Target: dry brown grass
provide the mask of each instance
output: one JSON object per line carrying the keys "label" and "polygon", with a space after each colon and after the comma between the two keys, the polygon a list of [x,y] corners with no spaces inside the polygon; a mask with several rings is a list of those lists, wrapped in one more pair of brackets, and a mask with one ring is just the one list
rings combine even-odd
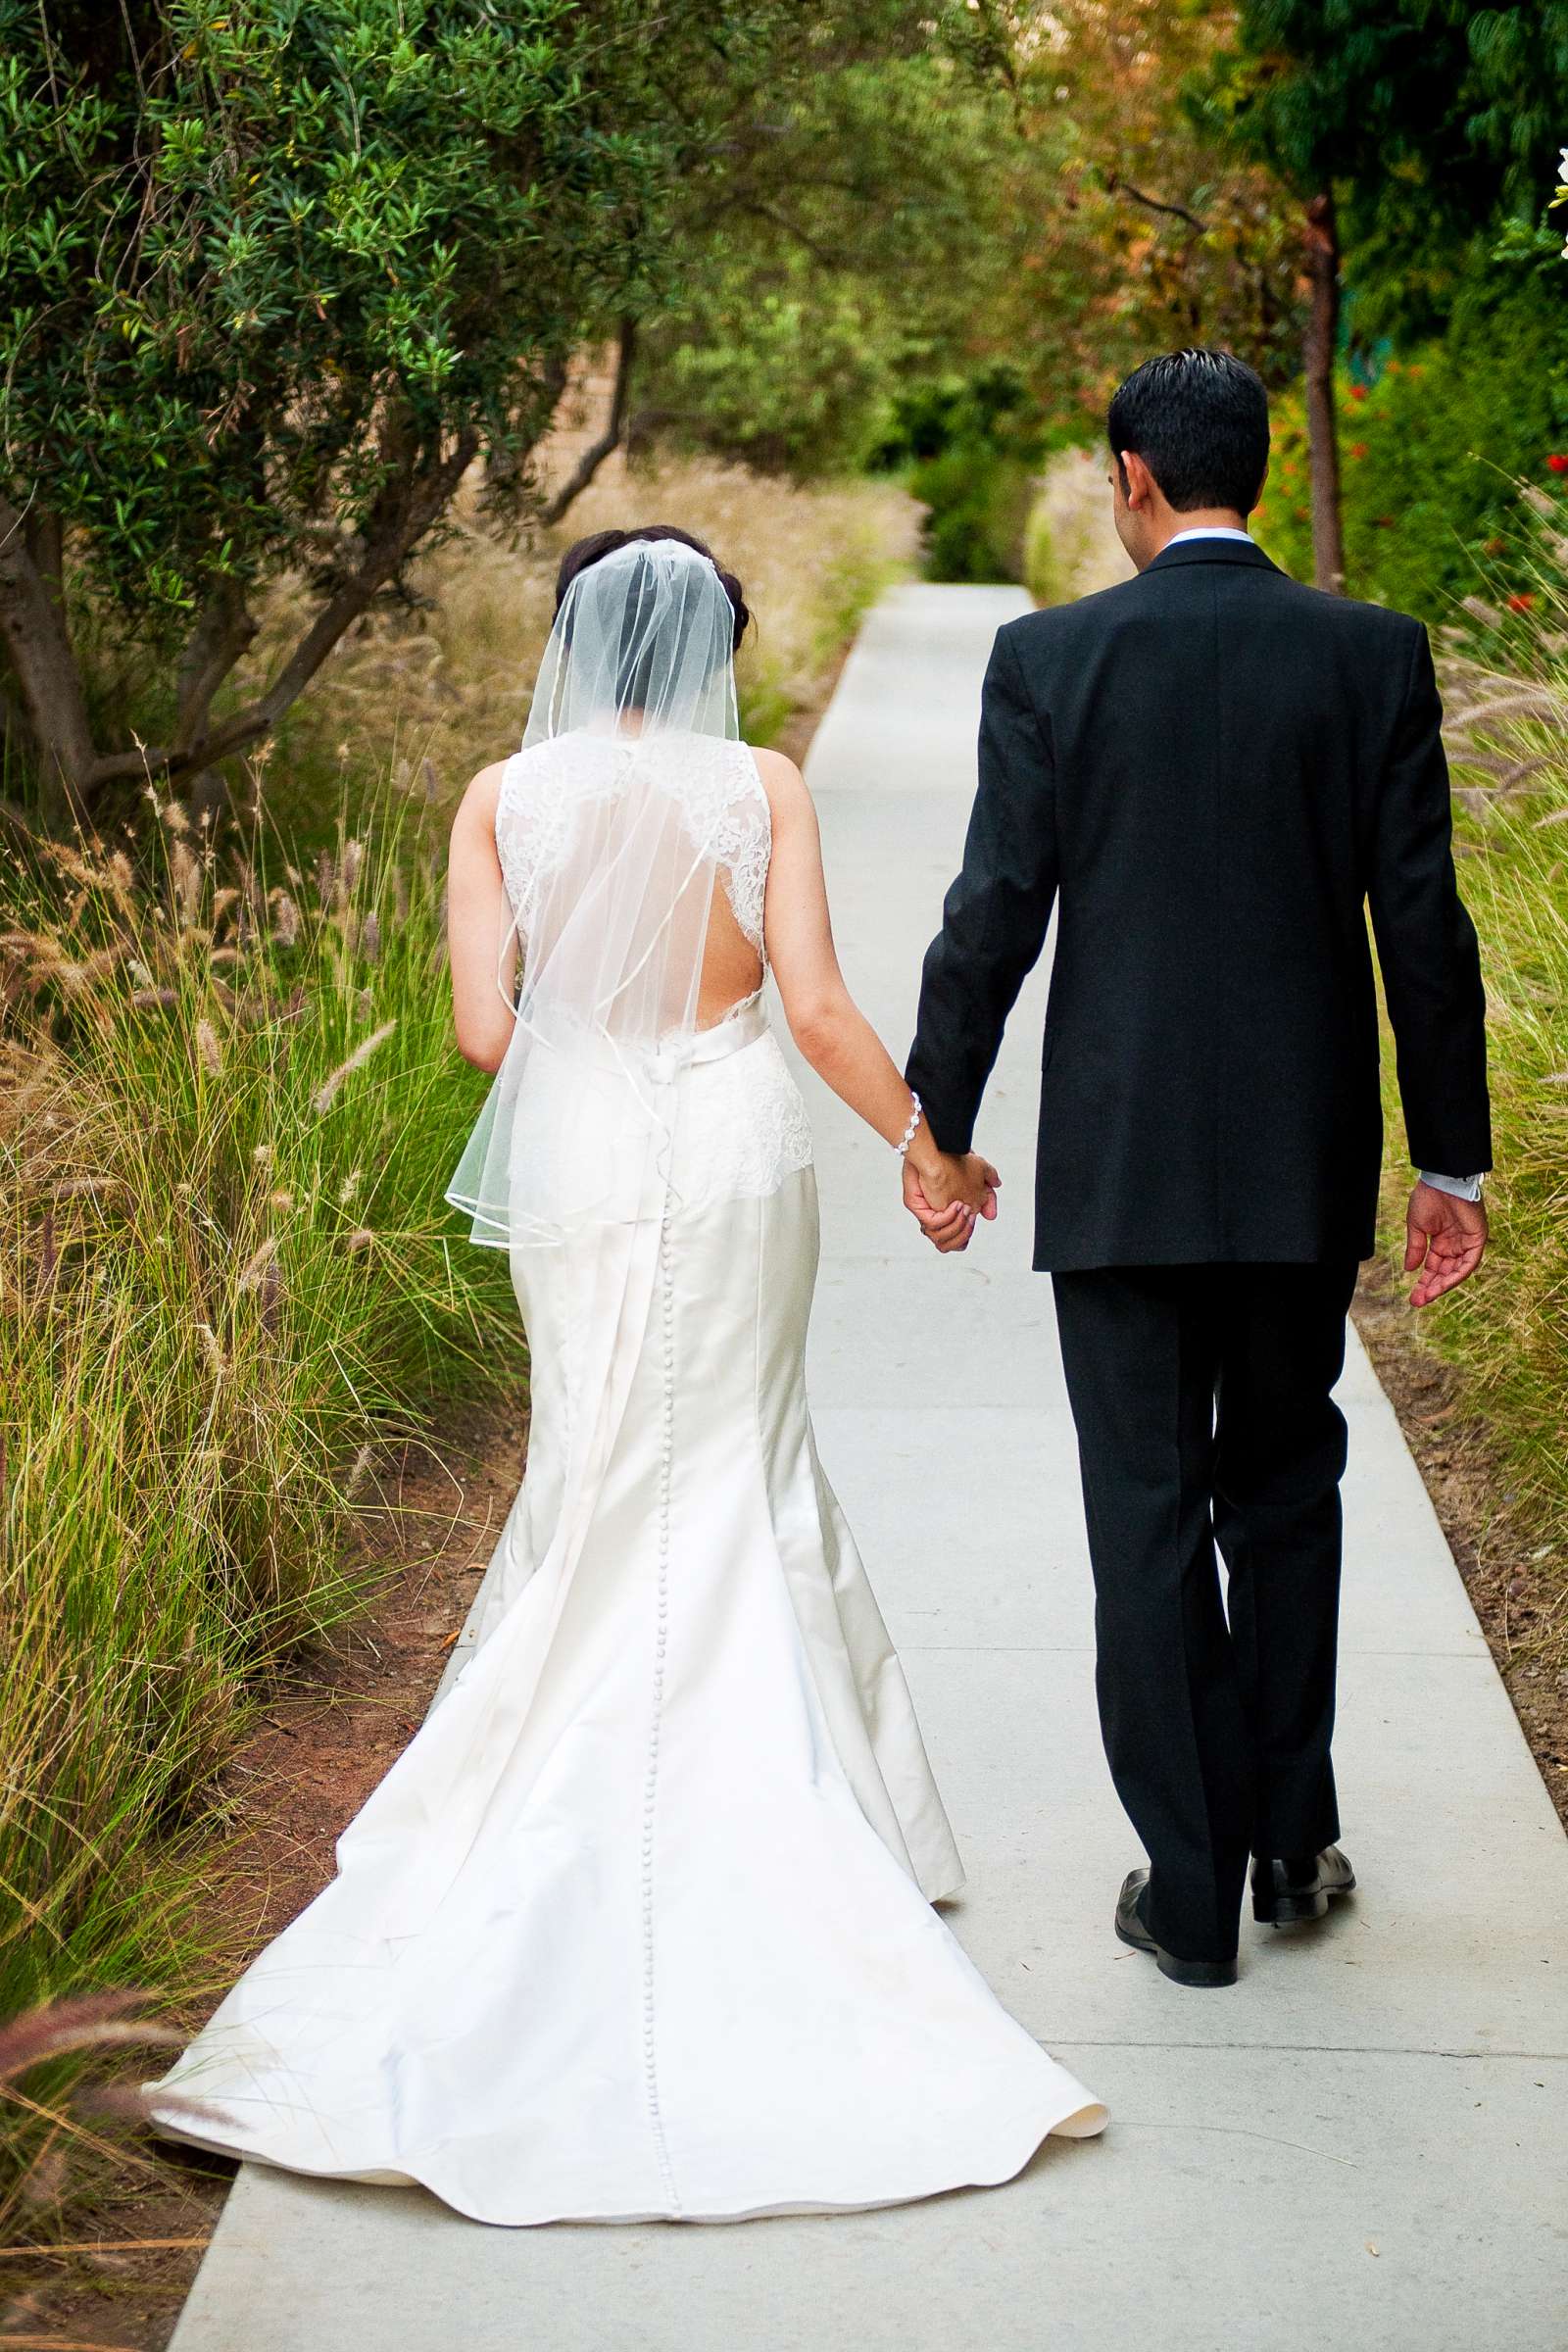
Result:
{"label": "dry brown grass", "polygon": [[1074,448],[1060,451],[1049,462],[1025,529],[1025,582],[1038,605],[1069,602],[1132,576],[1133,567],[1115,534],[1102,452]]}
{"label": "dry brown grass", "polygon": [[[105,1984],[188,1988],[206,1966],[187,1926],[212,1779],[251,1721],[260,1688],[287,1653],[360,1602],[370,1572],[356,1540],[373,1499],[355,1495],[365,1460],[402,1443],[432,1401],[484,1385],[499,1342],[521,1357],[503,1276],[484,1252],[455,1251],[441,1194],[478,1097],[449,1036],[438,869],[411,839],[345,837],[311,877],[279,859],[275,882],[255,854],[220,858],[173,808],[141,845],[46,848],[0,870],[0,2019]],[[61,2128],[0,2077],[0,2229]]]}
{"label": "dry brown grass", "polygon": [[[771,742],[797,712],[814,709],[862,612],[889,581],[915,567],[920,510],[892,483],[861,481],[801,487],[703,459],[669,459],[650,467],[610,463],[559,527],[532,533],[502,534],[483,519],[473,482],[460,496],[450,536],[413,570],[416,609],[378,612],[339,648],[290,725],[290,744],[308,760],[338,747],[349,764],[371,747],[400,746],[395,766],[403,782],[445,805],[478,767],[514,750],[522,736],[534,676],[552,618],[554,575],[562,554],[575,538],[600,528],[655,521],[675,522],[707,540],[743,580],[757,620],[738,663],[744,727],[753,741]],[[294,625],[287,588],[276,594],[252,662],[264,672]]]}

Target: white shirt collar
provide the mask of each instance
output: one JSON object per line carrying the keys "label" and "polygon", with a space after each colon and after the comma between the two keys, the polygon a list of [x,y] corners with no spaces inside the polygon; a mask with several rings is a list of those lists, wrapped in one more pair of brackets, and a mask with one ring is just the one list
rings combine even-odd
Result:
{"label": "white shirt collar", "polygon": [[1165,543],[1166,549],[1186,542],[1203,539],[1219,539],[1253,544],[1250,531],[1230,526],[1200,526],[1178,532]]}

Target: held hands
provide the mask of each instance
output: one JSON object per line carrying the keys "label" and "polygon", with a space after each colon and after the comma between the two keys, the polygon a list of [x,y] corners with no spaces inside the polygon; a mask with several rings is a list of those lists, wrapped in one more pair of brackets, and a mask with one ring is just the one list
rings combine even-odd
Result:
{"label": "held hands", "polygon": [[1420,1276],[1409,1297],[1413,1307],[1423,1308],[1472,1275],[1481,1260],[1489,1237],[1486,1207],[1418,1181],[1413,1190],[1407,1211],[1407,1244],[1403,1270]]}
{"label": "held hands", "polygon": [[929,1239],[942,1254],[964,1250],[972,1237],[977,1216],[993,1221],[998,1213],[997,1191],[1001,1181],[996,1169],[979,1153],[956,1155],[940,1152],[923,1128],[915,1146],[911,1145],[904,1164],[904,1200]]}

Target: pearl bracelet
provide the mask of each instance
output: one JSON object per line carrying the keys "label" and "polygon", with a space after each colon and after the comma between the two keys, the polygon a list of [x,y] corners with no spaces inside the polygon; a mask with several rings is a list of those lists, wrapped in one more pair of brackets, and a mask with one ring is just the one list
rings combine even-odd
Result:
{"label": "pearl bracelet", "polygon": [[923,1114],[919,1095],[911,1090],[911,1114],[906,1128],[896,1149],[901,1158],[906,1156],[917,1131]]}

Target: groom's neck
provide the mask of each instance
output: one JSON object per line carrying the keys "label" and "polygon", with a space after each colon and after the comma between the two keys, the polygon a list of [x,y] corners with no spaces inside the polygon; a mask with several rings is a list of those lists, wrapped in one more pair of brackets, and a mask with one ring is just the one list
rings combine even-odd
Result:
{"label": "groom's neck", "polygon": [[1245,531],[1249,527],[1247,515],[1238,510],[1219,509],[1179,512],[1166,506],[1159,516],[1156,529],[1152,537],[1149,561],[1152,561],[1180,533],[1197,530],[1225,528]]}

